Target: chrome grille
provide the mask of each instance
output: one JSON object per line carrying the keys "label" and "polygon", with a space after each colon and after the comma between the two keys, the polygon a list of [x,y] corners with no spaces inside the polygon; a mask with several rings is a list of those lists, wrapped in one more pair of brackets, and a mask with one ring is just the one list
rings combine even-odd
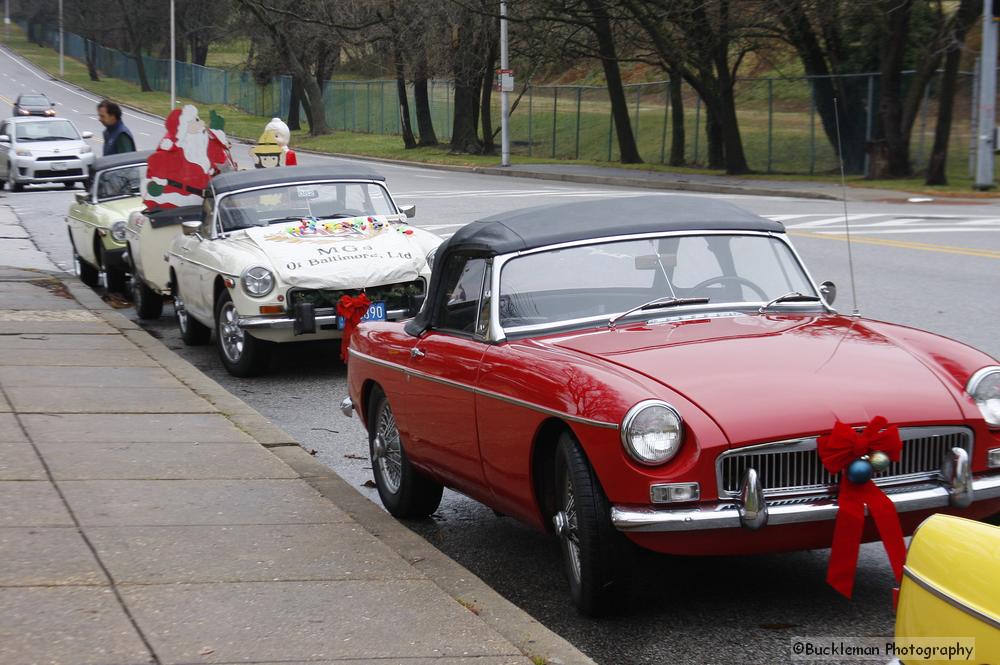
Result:
{"label": "chrome grille", "polygon": [[[765,494],[772,496],[803,494],[831,494],[839,480],[839,475],[831,475],[821,464],[816,448],[816,437],[798,440],[753,446],[724,453],[717,459],[717,476],[721,497],[738,496],[745,470],[752,467],[756,470]],[[973,435],[970,429],[962,427],[923,427],[919,428],[901,428],[900,433],[904,445],[900,461],[891,463],[888,469],[873,476],[878,485],[889,485],[939,478],[945,457],[953,447],[964,448],[971,456]]]}

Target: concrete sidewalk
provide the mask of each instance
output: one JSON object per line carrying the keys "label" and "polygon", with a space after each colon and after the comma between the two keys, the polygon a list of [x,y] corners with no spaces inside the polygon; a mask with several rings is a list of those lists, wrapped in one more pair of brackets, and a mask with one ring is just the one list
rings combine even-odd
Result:
{"label": "concrete sidewalk", "polygon": [[141,663],[477,663],[590,663],[586,657],[368,501],[269,422],[104,303],[78,282],[27,269],[0,269],[0,664],[17,665],[40,663],[121,665]]}

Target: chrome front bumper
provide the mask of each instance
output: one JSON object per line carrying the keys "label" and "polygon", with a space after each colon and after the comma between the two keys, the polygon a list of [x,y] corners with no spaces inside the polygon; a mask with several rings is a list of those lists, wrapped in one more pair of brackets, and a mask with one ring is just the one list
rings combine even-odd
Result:
{"label": "chrome front bumper", "polygon": [[[739,499],[683,508],[612,507],[611,515],[614,526],[621,531],[640,532],[673,532],[737,528],[758,529],[764,526],[832,520],[836,518],[838,507],[834,497],[766,500],[753,469],[748,469]],[[1000,498],[1000,473],[996,472],[976,478],[972,478],[966,451],[958,448],[952,450],[952,462],[946,465],[942,481],[911,486],[882,487],[899,513],[946,507],[965,508],[975,501]]]}
{"label": "chrome front bumper", "polygon": [[[301,327],[302,322],[294,316],[282,315],[261,315],[259,316],[241,316],[238,321],[239,327],[245,329],[295,329],[297,321]],[[315,310],[312,320],[317,328],[321,328],[325,326],[338,326],[338,314],[331,308]],[[409,311],[403,310],[386,310],[387,320],[399,320],[407,317]],[[316,332],[308,330],[305,332]]]}

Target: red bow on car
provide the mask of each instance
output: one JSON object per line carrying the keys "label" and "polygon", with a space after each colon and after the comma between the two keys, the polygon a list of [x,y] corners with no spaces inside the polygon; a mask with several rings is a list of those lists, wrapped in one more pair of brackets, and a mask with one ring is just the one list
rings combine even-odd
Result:
{"label": "red bow on car", "polygon": [[865,523],[865,506],[867,506],[881,537],[897,581],[901,579],[906,550],[899,519],[894,504],[870,478],[861,483],[849,479],[848,467],[865,456],[878,452],[885,453],[892,462],[899,461],[902,447],[897,426],[887,427],[888,421],[878,415],[859,433],[851,427],[838,421],[829,435],[819,437],[817,442],[818,454],[825,468],[832,474],[841,473],[838,497],[838,510],[826,582],[849,599],[852,594],[859,550]]}
{"label": "red bow on car", "polygon": [[357,296],[343,295],[338,302],[336,309],[338,315],[344,317],[343,337],[341,343],[341,357],[345,364],[348,360],[348,351],[351,337],[356,327],[370,307],[371,303],[366,294],[362,293]]}

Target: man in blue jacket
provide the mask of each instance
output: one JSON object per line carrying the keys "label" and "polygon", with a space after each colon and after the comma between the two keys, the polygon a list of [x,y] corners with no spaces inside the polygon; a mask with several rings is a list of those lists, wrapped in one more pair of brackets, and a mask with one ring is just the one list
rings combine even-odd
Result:
{"label": "man in blue jacket", "polygon": [[103,156],[132,152],[136,150],[135,141],[130,131],[123,122],[121,118],[122,113],[119,105],[109,100],[105,99],[98,104],[98,119],[106,128],[103,133],[104,145]]}

